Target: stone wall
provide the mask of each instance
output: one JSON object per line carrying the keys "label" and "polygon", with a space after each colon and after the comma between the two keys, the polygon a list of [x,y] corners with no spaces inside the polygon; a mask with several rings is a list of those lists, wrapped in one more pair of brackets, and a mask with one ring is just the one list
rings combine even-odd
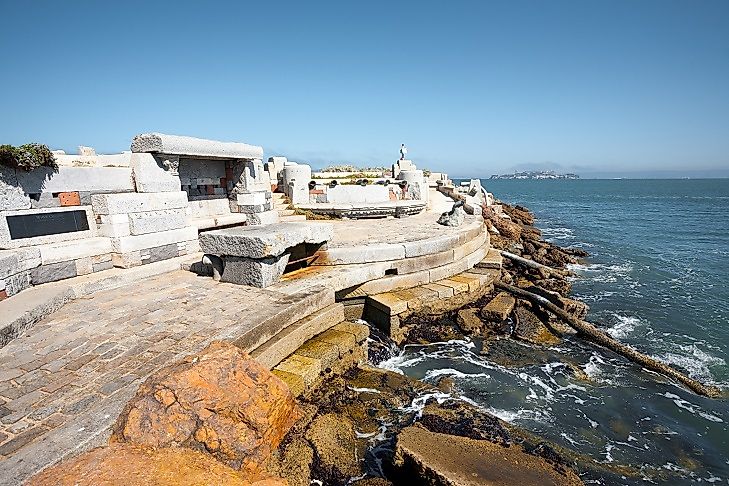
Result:
{"label": "stone wall", "polygon": [[197,239],[197,229],[189,224],[187,194],[183,191],[177,192],[140,193],[97,195],[92,197],[92,203],[99,225],[99,231],[111,240],[112,255],[115,266],[126,268],[179,256],[200,251]]}

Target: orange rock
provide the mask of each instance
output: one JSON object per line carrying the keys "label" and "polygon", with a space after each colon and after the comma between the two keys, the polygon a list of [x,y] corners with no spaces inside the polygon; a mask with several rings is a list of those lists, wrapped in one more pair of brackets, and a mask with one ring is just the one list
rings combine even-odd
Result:
{"label": "orange rock", "polygon": [[227,343],[215,342],[199,353],[188,357],[157,372],[144,383],[119,417],[115,426],[112,441],[127,442],[153,447],[179,446],[208,452],[222,462],[236,469],[259,471],[263,462],[278,445],[299,416],[298,408],[291,393],[283,382],[237,347]]}
{"label": "orange rock", "polygon": [[116,486],[142,486],[146,485],[165,486],[201,486],[206,485],[255,486],[287,486],[287,481],[277,478],[262,478],[250,477],[219,462],[209,455],[187,449],[175,448],[156,449],[117,443],[107,447],[95,449],[45,470],[29,480],[27,486],[95,486],[99,485]]}

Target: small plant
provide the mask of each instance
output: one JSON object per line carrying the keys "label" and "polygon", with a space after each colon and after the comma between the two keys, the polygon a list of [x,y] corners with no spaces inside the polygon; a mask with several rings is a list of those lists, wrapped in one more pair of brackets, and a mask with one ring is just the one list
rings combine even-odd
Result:
{"label": "small plant", "polygon": [[54,155],[46,145],[35,143],[31,143],[15,147],[11,145],[0,145],[0,165],[26,171],[31,171],[39,167],[49,167],[57,171],[58,167]]}

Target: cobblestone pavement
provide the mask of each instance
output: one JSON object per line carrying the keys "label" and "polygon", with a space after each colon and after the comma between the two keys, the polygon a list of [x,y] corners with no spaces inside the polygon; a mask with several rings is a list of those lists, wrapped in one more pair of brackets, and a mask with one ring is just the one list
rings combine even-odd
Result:
{"label": "cobblestone pavement", "polygon": [[71,302],[0,350],[0,484],[16,484],[39,469],[73,452],[107,441],[109,427],[142,381],[152,372],[177,358],[202,349],[210,340],[234,334],[236,326],[244,328],[275,307],[292,304],[283,294],[267,290],[221,283],[179,270],[124,287],[101,292]]}

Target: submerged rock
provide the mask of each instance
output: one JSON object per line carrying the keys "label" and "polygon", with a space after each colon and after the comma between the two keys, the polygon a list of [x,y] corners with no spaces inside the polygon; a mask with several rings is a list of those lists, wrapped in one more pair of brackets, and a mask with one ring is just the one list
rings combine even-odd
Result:
{"label": "submerged rock", "polygon": [[567,295],[571,292],[572,286],[570,282],[564,279],[551,278],[542,279],[536,280],[533,283],[538,286],[550,291],[556,292],[562,295]]}
{"label": "submerged rock", "polygon": [[248,486],[285,486],[286,482],[278,478],[256,478],[235,470],[216,460],[211,455],[183,448],[167,448],[157,449],[127,444],[116,443],[107,447],[94,449],[74,458],[47,469],[29,480],[28,486],[94,486],[100,485],[115,486],[211,486],[215,485]]}
{"label": "submerged rock", "polygon": [[548,346],[558,344],[561,340],[551,332],[539,318],[533,312],[522,306],[518,306],[514,312],[516,324],[514,331],[514,336],[519,339],[535,344]]}
{"label": "submerged rock", "polygon": [[356,449],[354,429],[352,422],[347,418],[339,414],[327,413],[316,417],[312,422],[307,431],[305,436],[314,449],[316,460],[314,466],[314,476],[328,484],[344,484],[351,478],[360,475],[359,462],[356,455]]}
{"label": "submerged rock", "polygon": [[479,312],[479,308],[465,308],[467,309],[462,309],[457,312],[457,322],[460,329],[466,334],[474,334],[478,333],[483,325],[482,321],[478,316]]}
{"label": "submerged rock", "polygon": [[509,486],[517,484],[527,486],[566,485],[570,486],[583,484],[573,471],[567,470],[562,474],[543,459],[526,453],[519,448],[511,447],[507,448],[485,441],[431,432],[421,427],[413,426],[402,430],[398,435],[394,462],[401,478],[419,477],[421,484],[442,485],[480,485]]}
{"label": "submerged rock", "polygon": [[481,310],[481,316],[486,320],[499,323],[507,319],[507,318],[513,309],[516,301],[514,297],[505,292],[500,292],[485,306]]}
{"label": "submerged rock", "polygon": [[261,464],[278,445],[299,416],[296,404],[286,385],[265,368],[234,345],[215,341],[204,350],[160,370],[143,383],[117,420],[112,440],[154,447],[180,446],[208,452],[222,462],[236,469],[258,470]]}
{"label": "submerged rock", "polygon": [[430,431],[482,440],[488,440],[497,444],[507,447],[511,444],[511,438],[509,433],[498,418],[479,411],[458,400],[448,400],[441,404],[429,401],[423,410],[420,423]]}

